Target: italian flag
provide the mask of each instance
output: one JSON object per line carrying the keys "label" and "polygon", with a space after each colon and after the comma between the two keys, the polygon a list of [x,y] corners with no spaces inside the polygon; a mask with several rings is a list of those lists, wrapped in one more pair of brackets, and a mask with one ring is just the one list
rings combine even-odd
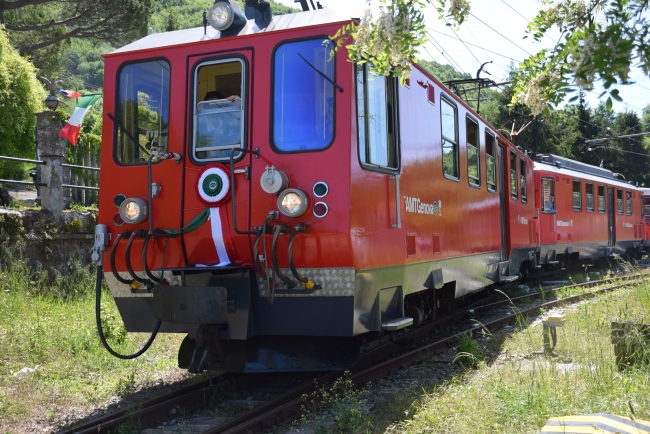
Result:
{"label": "italian flag", "polygon": [[79,100],[74,112],[70,117],[68,122],[61,130],[58,137],[65,137],[71,144],[76,146],[76,143],[82,122],[88,110],[98,99],[102,97],[102,94],[89,94],[81,96]]}

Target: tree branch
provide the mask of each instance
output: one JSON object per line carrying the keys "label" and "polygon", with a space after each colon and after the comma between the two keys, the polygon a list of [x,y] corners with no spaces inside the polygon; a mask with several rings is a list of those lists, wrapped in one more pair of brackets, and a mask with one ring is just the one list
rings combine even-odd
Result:
{"label": "tree branch", "polygon": [[67,33],[43,42],[26,46],[20,47],[18,52],[22,55],[36,50],[42,48],[52,45],[56,43],[75,36],[80,32],[81,28],[77,28]]}
{"label": "tree branch", "polygon": [[56,21],[52,20],[48,23],[31,25],[22,26],[5,23],[6,29],[14,31],[23,31],[42,30],[46,29],[60,25],[64,25],[69,24],[87,16],[91,12],[88,10],[86,10],[80,14],[61,21]]}
{"label": "tree branch", "polygon": [[38,5],[48,3],[52,0],[19,0],[21,1],[8,2],[4,2],[3,6],[4,10],[12,10],[21,8],[27,6]]}

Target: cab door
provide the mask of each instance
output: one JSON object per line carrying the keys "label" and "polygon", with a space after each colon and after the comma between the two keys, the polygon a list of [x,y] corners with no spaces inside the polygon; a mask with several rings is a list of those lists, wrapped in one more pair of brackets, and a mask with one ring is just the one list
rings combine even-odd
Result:
{"label": "cab door", "polygon": [[547,245],[557,243],[556,224],[556,213],[555,192],[555,180],[552,178],[542,177],[541,183],[540,200],[541,206],[539,219],[540,229],[540,244]]}
{"label": "cab door", "polygon": [[608,187],[607,190],[608,191],[607,198],[607,210],[608,232],[608,247],[614,247],[615,243],[614,212],[615,214],[614,205],[614,190],[612,187]]}
{"label": "cab door", "polygon": [[506,172],[507,170],[505,152],[503,144],[499,143],[498,148],[499,176],[499,183],[501,187],[500,192],[500,199],[501,217],[500,221],[501,227],[501,260],[503,261],[508,260],[507,249],[508,242],[507,223],[507,205],[508,195],[506,185]]}

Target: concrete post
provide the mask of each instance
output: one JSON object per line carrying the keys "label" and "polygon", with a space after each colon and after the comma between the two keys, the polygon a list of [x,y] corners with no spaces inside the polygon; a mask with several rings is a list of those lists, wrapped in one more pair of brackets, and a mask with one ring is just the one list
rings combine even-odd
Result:
{"label": "concrete post", "polygon": [[57,136],[63,125],[59,122],[53,119],[53,112],[48,111],[35,114],[37,118],[37,139],[40,159],[47,164],[39,166],[41,182],[45,183],[47,187],[41,187],[41,205],[42,209],[51,211],[55,216],[61,215],[65,205],[64,189],[61,185],[65,183],[64,178],[63,164],[68,144],[66,139]]}

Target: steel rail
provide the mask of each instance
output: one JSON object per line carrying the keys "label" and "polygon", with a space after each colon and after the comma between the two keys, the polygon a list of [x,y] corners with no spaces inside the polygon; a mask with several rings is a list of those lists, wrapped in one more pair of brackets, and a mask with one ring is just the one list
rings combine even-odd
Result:
{"label": "steel rail", "polygon": [[[173,408],[185,410],[200,408],[215,394],[219,385],[234,380],[236,389],[241,390],[257,386],[265,377],[274,377],[275,373],[249,375],[245,374],[226,373],[165,395],[151,399],[137,405],[93,419],[82,424],[64,429],[59,434],[78,434],[106,433],[123,423],[133,420],[138,420],[142,427],[154,426],[168,420],[170,412]],[[339,372],[329,372],[322,375],[314,381],[310,380],[238,416],[208,430],[205,434],[248,432],[263,432],[272,428],[292,421],[300,417],[304,403],[304,395],[314,395],[317,383],[323,385],[331,384],[343,374]],[[455,345],[459,336],[467,331],[443,339],[389,360],[385,359],[405,350],[397,344],[385,345],[362,356],[351,379],[359,387],[374,379],[414,362],[410,357],[425,357],[442,352]],[[552,301],[500,317],[482,324],[486,329],[493,330],[514,321],[518,315],[527,316],[537,312],[541,308],[573,301],[634,283],[630,281],[620,285]],[[469,316],[471,310],[467,309],[437,320],[406,335],[409,340],[415,340]],[[492,309],[514,304],[529,299],[543,297],[540,292],[472,308],[474,312]],[[627,277],[608,279],[568,286],[543,292],[545,297],[560,289],[595,286],[605,284],[614,280],[638,278],[641,274]],[[475,327],[471,330],[475,336],[484,329]]]}
{"label": "steel rail", "polygon": [[[300,417],[304,412],[303,408],[305,403],[304,393],[295,396],[293,400],[287,401],[291,390],[283,395],[282,401],[274,399],[237,416],[237,417],[203,432],[203,434],[225,434],[266,432],[270,429],[293,421]],[[350,379],[356,387],[362,387],[370,381],[375,380],[426,358],[445,351],[454,346],[460,337],[469,330],[455,334],[360,371],[352,375]],[[629,280],[625,283],[561,299],[554,300],[506,315],[484,323],[479,327],[473,327],[470,331],[474,337],[486,329],[492,331],[516,321],[518,317],[526,317],[538,314],[540,308],[549,308],[562,304],[571,303],[641,281],[644,279]],[[574,285],[570,287],[591,287],[618,279],[610,279]],[[309,398],[318,403],[322,398],[316,394],[312,394]],[[525,296],[505,301],[511,305],[511,300],[522,300],[531,296]],[[492,303],[493,308],[501,306],[502,302]],[[329,379],[333,375],[342,375],[339,373],[329,373]]]}

